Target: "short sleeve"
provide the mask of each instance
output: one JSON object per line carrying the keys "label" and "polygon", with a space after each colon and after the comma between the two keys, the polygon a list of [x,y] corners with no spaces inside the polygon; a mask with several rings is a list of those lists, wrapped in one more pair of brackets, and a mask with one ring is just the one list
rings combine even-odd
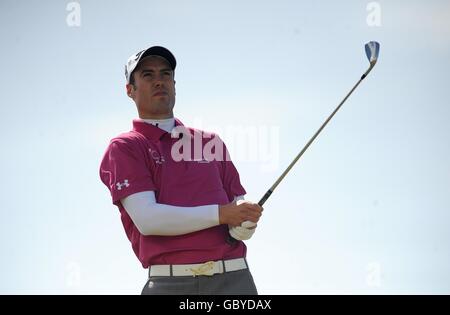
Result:
{"label": "short sleeve", "polygon": [[119,140],[114,140],[108,147],[103,157],[100,167],[100,178],[110,191],[112,198],[112,202],[117,205],[120,200],[132,194],[144,191],[155,191],[156,187],[152,178],[151,171],[146,160],[145,154],[138,146]]}
{"label": "short sleeve", "polygon": [[224,153],[224,157],[221,162],[222,166],[222,180],[224,188],[230,201],[230,202],[237,196],[245,195],[246,192],[240,181],[240,177],[238,172],[235,166],[231,160],[228,150],[224,142],[223,143]]}

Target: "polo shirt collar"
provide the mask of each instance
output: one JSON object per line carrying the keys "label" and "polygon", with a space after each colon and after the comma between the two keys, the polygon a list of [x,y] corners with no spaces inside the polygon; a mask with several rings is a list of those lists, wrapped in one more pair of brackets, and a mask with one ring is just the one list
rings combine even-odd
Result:
{"label": "polo shirt collar", "polygon": [[[140,119],[134,119],[133,122],[133,131],[135,131],[142,134],[146,137],[154,141],[159,141],[165,134],[169,134],[166,131],[159,128]],[[180,126],[184,126],[184,125],[179,119],[175,118],[175,127]]]}

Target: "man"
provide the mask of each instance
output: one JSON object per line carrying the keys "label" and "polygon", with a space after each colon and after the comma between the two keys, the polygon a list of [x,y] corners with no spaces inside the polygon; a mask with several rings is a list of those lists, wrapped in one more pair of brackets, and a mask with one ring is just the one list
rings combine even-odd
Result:
{"label": "man", "polygon": [[[174,71],[176,67],[176,60],[172,53],[164,47],[153,46],[130,57],[125,67],[127,95],[135,102],[140,119],[133,120],[133,129],[112,139],[106,151],[100,166],[100,177],[111,193],[113,202],[119,209],[123,225],[134,251],[144,268],[149,268],[149,278],[141,294],[258,294],[245,258],[247,246],[241,241],[251,238],[263,209],[255,203],[241,200],[246,193],[240,182],[238,172],[229,158],[226,148],[218,136],[191,128],[184,127],[180,120],[174,118],[175,90]],[[234,239],[231,243],[230,232]]]}

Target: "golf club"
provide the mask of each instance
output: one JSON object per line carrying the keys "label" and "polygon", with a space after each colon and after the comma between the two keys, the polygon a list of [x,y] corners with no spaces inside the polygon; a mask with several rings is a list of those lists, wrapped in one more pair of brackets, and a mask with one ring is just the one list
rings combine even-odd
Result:
{"label": "golf club", "polygon": [[[370,64],[369,68],[367,70],[340,103],[337,107],[325,121],[322,125],[307,143],[305,146],[276,181],[274,183],[260,200],[258,203],[261,206],[263,206],[275,189],[280,183],[312,143],[348,98],[358,86],[362,81],[370,72],[376,64],[378,57],[380,48],[380,44],[375,41],[369,41],[365,46],[365,51]],[[233,244],[237,241],[232,237],[234,232],[230,229],[230,235],[227,241],[229,244]],[[249,221],[244,221],[241,226],[246,227],[251,227],[255,225],[254,223]]]}

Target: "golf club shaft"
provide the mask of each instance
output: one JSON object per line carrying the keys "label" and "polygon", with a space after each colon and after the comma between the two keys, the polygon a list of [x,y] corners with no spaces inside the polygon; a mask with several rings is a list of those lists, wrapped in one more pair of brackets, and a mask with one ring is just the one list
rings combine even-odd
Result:
{"label": "golf club shaft", "polygon": [[275,189],[288,173],[291,169],[304,153],[328,123],[340,108],[361,82],[369,73],[374,66],[374,62],[363,75],[341,102],[312,137],[301,151],[295,158],[281,175],[270,188],[260,200],[258,203],[262,207]]}
{"label": "golf club shaft", "polygon": [[[367,71],[363,74],[359,80],[353,87],[336,108],[312,137],[305,146],[295,158],[281,175],[270,188],[260,200],[257,205],[263,206],[275,189],[288,173],[299,159],[328,123],[353,92],[359,85],[362,81],[369,73],[375,65],[376,61],[370,63],[371,64]],[[227,242],[231,245],[236,244],[237,240],[230,235],[228,235]]]}

